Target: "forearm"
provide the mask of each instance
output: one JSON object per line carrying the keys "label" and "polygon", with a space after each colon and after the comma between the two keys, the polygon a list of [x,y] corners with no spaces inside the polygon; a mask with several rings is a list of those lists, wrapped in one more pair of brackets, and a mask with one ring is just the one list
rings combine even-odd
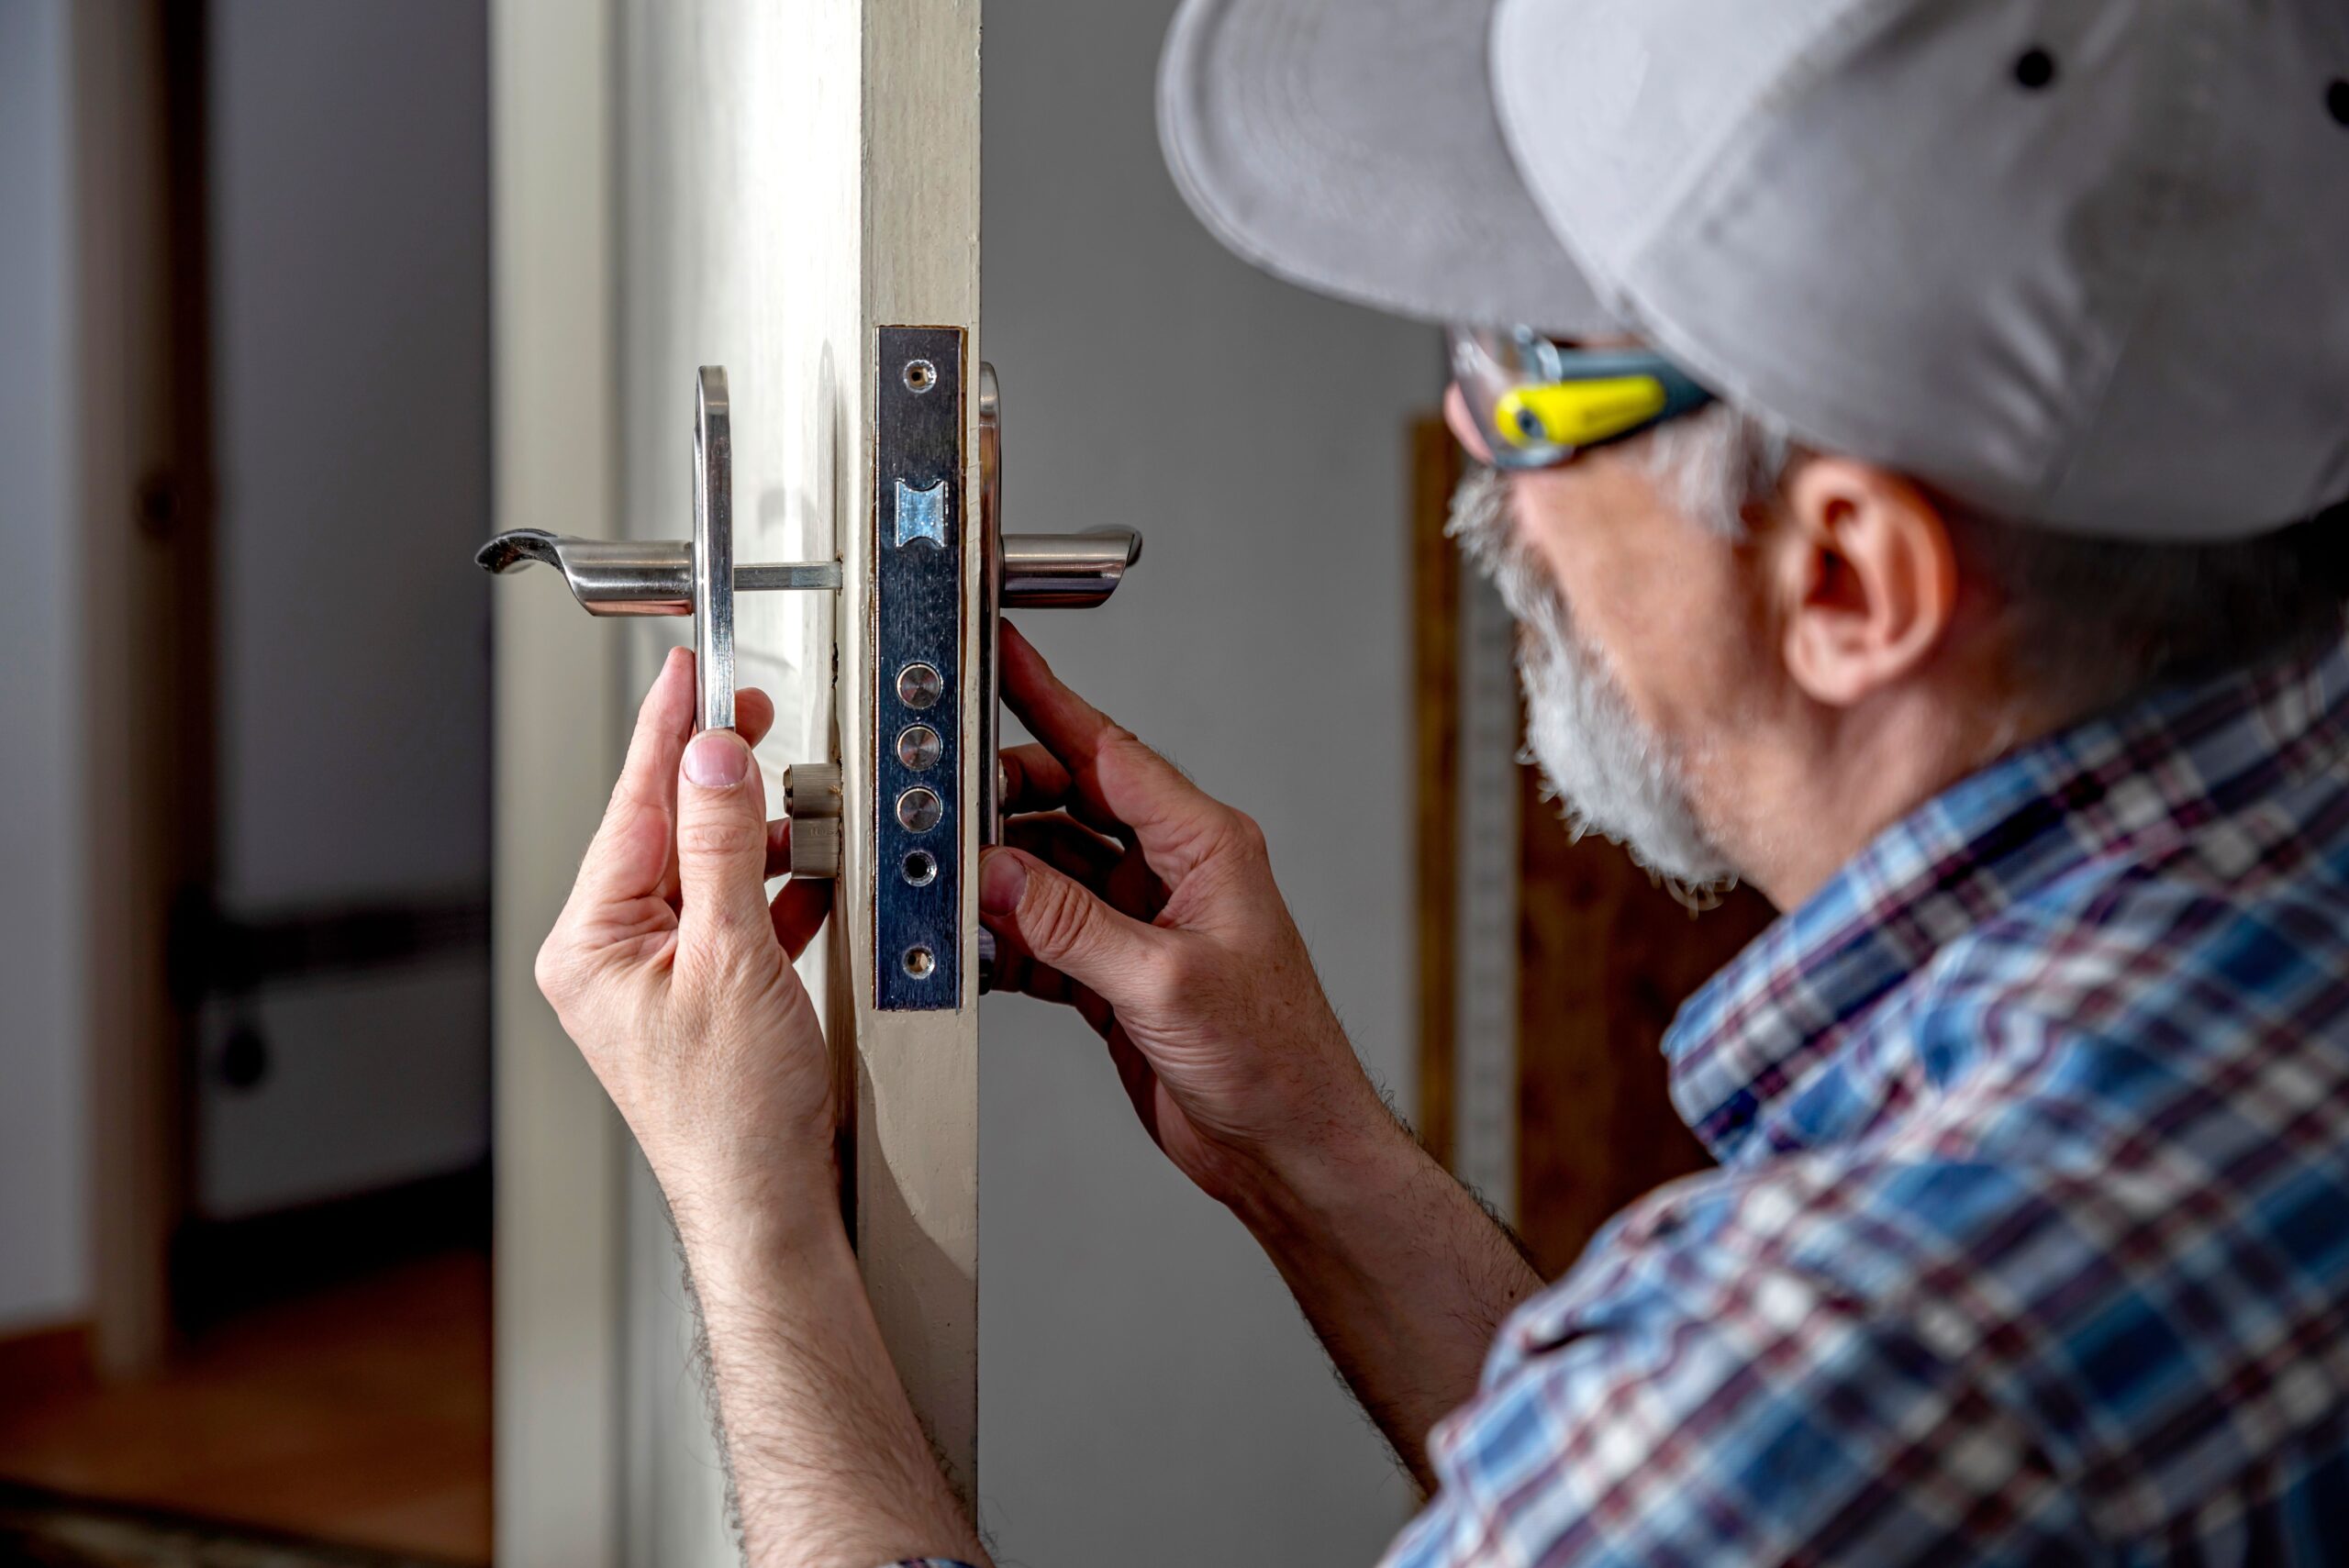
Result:
{"label": "forearm", "polygon": [[1431,1484],[1426,1440],[1434,1422],[1470,1398],[1495,1331],[1512,1307],[1540,1288],[1542,1283],[1504,1229],[1402,1128],[1388,1121],[1365,1129],[1341,1150],[1318,1153],[1253,1188],[1232,1207],[1264,1248],[1355,1396],[1424,1488]]}
{"label": "forearm", "polygon": [[943,1477],[887,1355],[842,1228],[829,1213],[801,1235],[736,1223],[718,1236],[712,1228],[682,1227],[694,1288],[705,1320],[718,1416],[751,1568],[869,1568],[907,1558],[943,1557],[985,1564],[973,1525]]}

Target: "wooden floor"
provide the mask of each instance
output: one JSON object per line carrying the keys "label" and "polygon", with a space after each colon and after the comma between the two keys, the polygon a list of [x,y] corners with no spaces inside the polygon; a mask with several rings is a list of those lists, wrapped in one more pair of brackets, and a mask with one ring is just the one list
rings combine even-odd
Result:
{"label": "wooden floor", "polygon": [[490,1556],[490,1338],[487,1258],[466,1253],[424,1260],[309,1297],[255,1309],[206,1334],[165,1375],[150,1383],[61,1394],[20,1409],[0,1409],[0,1476],[90,1497],[128,1501],[462,1563],[487,1563]]}

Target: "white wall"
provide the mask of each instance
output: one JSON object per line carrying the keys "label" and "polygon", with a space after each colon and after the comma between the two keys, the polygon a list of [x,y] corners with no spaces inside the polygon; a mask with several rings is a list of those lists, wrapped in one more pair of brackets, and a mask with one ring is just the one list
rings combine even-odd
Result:
{"label": "white wall", "polygon": [[[1408,1092],[1411,1043],[1405,419],[1439,392],[1441,356],[1433,333],[1321,301],[1256,273],[1218,248],[1179,201],[1156,149],[1152,85],[1168,3],[989,0],[985,28],[984,352],[1003,376],[1007,527],[1026,532],[1133,522],[1148,535],[1144,562],[1100,611],[1029,614],[1020,622],[1075,686],[1264,826],[1280,877],[1355,1043],[1377,1078]],[[1231,1565],[1370,1562],[1408,1514],[1412,1499],[1250,1238],[1167,1165],[1137,1125],[1097,1040],[1074,1018],[1018,998],[990,998],[983,1034],[981,1513],[1006,1561],[1052,1567],[1097,1561]]]}
{"label": "white wall", "polygon": [[81,1055],[78,764],[70,651],[78,641],[71,611],[80,589],[70,546],[76,506],[72,367],[68,345],[74,302],[67,261],[72,228],[65,0],[0,0],[0,1332],[78,1316],[88,1293],[83,1219],[86,1153]]}

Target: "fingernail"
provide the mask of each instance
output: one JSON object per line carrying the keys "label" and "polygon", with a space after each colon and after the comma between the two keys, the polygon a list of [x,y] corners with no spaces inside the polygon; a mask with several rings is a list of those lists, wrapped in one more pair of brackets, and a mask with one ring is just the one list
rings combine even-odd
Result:
{"label": "fingernail", "polygon": [[740,784],[747,775],[751,759],[750,751],[732,730],[711,730],[696,735],[685,751],[683,765],[685,775],[696,784],[707,788],[727,788]]}
{"label": "fingernail", "polygon": [[1023,895],[1027,875],[1024,865],[1015,854],[1003,851],[991,851],[983,860],[980,880],[979,899],[983,912],[998,916],[1011,914],[1016,910]]}

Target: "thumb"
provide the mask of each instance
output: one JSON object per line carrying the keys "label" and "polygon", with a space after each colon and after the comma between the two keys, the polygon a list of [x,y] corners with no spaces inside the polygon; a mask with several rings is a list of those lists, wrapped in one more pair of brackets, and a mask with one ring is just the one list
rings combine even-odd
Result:
{"label": "thumb", "polygon": [[697,734],[685,751],[680,772],[677,824],[681,949],[707,951],[716,944],[740,940],[744,929],[772,936],[763,885],[767,840],[763,785],[749,746],[732,730],[710,730]]}
{"label": "thumb", "polygon": [[979,896],[983,914],[1008,926],[1035,959],[1096,992],[1114,1006],[1133,1000],[1137,988],[1159,963],[1165,933],[1137,922],[1108,905],[1078,883],[1020,851],[991,848],[982,857]]}

